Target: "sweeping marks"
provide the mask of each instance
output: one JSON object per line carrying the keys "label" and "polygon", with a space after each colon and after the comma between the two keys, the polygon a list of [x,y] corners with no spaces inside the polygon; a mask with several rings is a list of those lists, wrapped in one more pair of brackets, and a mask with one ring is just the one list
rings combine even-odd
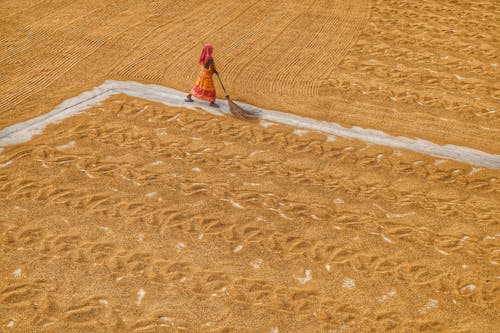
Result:
{"label": "sweeping marks", "polygon": [[[294,134],[294,127],[277,123],[271,127],[174,107],[124,95],[116,95],[85,112],[52,125],[26,143],[5,148],[0,163],[13,162],[0,170],[0,211],[9,218],[0,218],[1,273],[8,285],[0,290],[0,305],[5,313],[2,329],[8,320],[16,321],[14,330],[26,332],[43,329],[53,333],[89,327],[96,331],[150,331],[172,326],[160,317],[173,318],[172,329],[188,331],[270,331],[273,326],[284,332],[340,332],[347,332],[382,331],[391,324],[395,331],[417,331],[422,327],[460,329],[463,322],[473,322],[475,327],[493,327],[497,267],[489,262],[497,259],[498,181],[500,171],[486,169],[469,176],[470,166],[450,161],[434,166],[435,159],[405,150],[396,156],[390,148],[338,137],[333,143],[322,133]],[[440,304],[423,315],[419,311],[432,298]],[[54,148],[75,141],[74,148],[59,150]],[[23,276],[17,280],[12,273],[21,267]],[[157,128],[165,128],[166,136],[157,136]],[[410,213],[414,214],[391,218],[386,215]]]}
{"label": "sweeping marks", "polygon": [[[112,95],[120,93],[161,103],[171,106],[184,107],[191,109],[202,109],[214,115],[229,114],[227,107],[224,103],[218,111],[204,104],[185,103],[184,98],[184,92],[157,85],[150,85],[127,81],[127,82],[108,80],[101,85],[63,102],[50,112],[30,120],[10,126],[0,131],[0,148],[10,145],[28,141],[33,135],[41,133],[48,124],[55,123],[100,103]],[[474,165],[496,169],[500,169],[500,155],[491,154],[471,148],[452,145],[441,146],[425,140],[391,136],[381,131],[357,127],[345,128],[338,124],[326,122],[275,111],[261,109],[251,105],[240,103],[242,107],[250,111],[255,110],[261,112],[260,118],[265,121],[271,121],[301,128],[298,133],[305,133],[304,129],[317,131],[332,135],[361,140],[381,145],[397,148],[402,148],[430,155],[452,159]],[[91,178],[91,174],[82,169]]]}
{"label": "sweeping marks", "polygon": [[[386,147],[336,137],[333,141],[311,130],[298,137],[291,127],[267,120],[269,127],[167,106],[122,95],[51,127],[31,141],[6,148],[0,159],[0,273],[6,285],[0,289],[1,327],[15,320],[14,332],[60,332],[84,330],[99,332],[146,332],[168,330],[191,332],[270,332],[273,327],[282,332],[495,331],[498,274],[498,238],[494,239],[499,217],[499,170],[477,170],[442,157],[445,162],[433,165],[433,159],[401,148],[398,153]],[[48,111],[63,100],[102,83],[107,78],[155,83],[179,89],[192,85],[199,35],[217,44],[217,60],[235,98],[249,103],[350,126],[355,125],[442,144],[450,143],[498,154],[498,92],[496,88],[498,59],[494,0],[452,1],[313,0],[290,2],[269,12],[270,1],[122,1],[111,4],[95,1],[5,1],[0,7],[5,8],[2,60],[1,127],[30,119]],[[353,19],[361,3],[372,9],[368,25]],[[314,279],[302,286],[293,276],[304,277],[304,269],[312,269]],[[440,304],[423,315],[417,311],[433,298]],[[344,276],[356,281],[355,289],[341,288]],[[147,291],[141,306],[136,305],[138,289]],[[378,298],[396,290],[397,295],[379,303]],[[264,261],[258,270],[249,264],[258,257]],[[21,267],[24,275],[18,280],[11,273]],[[188,246],[180,252],[174,246],[181,240]],[[54,149],[73,141],[76,146],[62,150]],[[337,12],[340,3],[351,16]],[[239,244],[244,246],[238,254],[230,251]],[[349,30],[362,31],[359,41]],[[193,7],[207,15],[193,16]],[[344,49],[344,39],[356,44]],[[267,152],[249,157],[256,149]],[[243,208],[219,199],[231,199]]]}

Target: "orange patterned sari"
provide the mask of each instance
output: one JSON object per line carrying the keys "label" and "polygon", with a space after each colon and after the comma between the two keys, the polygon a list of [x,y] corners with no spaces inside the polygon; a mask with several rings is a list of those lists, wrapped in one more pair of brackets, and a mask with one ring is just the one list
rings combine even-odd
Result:
{"label": "orange patterned sari", "polygon": [[216,94],[212,76],[214,74],[210,68],[206,68],[206,65],[201,65],[201,70],[200,75],[195,85],[190,92],[192,96],[204,100],[206,100],[214,104],[216,100]]}

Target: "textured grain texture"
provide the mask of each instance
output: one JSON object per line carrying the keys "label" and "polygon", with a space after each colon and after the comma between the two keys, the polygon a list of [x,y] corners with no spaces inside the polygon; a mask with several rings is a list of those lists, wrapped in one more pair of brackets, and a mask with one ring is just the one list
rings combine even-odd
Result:
{"label": "textured grain texture", "polygon": [[499,153],[500,124],[498,114],[499,82],[498,27],[500,6],[498,1],[410,1],[368,0],[240,1],[132,1],[106,2],[93,0],[79,1],[36,1],[28,2],[20,1],[2,1],[0,23],[0,128],[47,112],[63,100],[102,83],[106,79],[126,79],[159,84],[187,91],[191,88],[198,73],[196,61],[202,41],[214,44],[217,64],[233,98],[266,108],[275,109],[339,123],[383,130],[392,134],[421,138],[441,144],[448,143]]}
{"label": "textured grain texture", "polygon": [[498,325],[498,224],[500,220],[499,171],[475,169],[456,162],[437,160],[431,157],[309,132],[304,133],[286,125],[262,126],[199,111],[173,108],[119,94],[82,114],[53,125],[27,143],[7,148],[0,157],[0,302],[3,325],[13,325],[11,332],[390,332],[493,332]]}

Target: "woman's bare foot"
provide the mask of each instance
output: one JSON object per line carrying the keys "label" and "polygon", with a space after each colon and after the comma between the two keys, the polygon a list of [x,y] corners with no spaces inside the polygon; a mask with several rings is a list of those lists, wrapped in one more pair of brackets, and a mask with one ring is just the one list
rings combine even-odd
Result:
{"label": "woman's bare foot", "polygon": [[217,108],[220,106],[218,104],[211,102],[210,105],[212,107]]}
{"label": "woman's bare foot", "polygon": [[195,101],[191,98],[191,94],[188,94],[185,99],[186,102],[193,102]]}

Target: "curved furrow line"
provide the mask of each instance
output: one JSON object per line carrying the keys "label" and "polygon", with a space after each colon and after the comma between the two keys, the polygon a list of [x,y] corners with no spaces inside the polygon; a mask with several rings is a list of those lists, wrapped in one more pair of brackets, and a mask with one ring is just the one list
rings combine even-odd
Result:
{"label": "curved furrow line", "polygon": [[[196,17],[191,17],[187,19],[181,15],[176,15],[173,21],[167,25],[165,30],[161,32],[166,37],[158,44],[158,35],[152,37],[150,41],[145,41],[141,50],[147,50],[139,56],[131,59],[128,64],[123,66],[118,73],[119,75],[127,77],[134,77],[132,73],[136,73],[140,76],[140,72],[146,59],[150,59],[153,54],[157,54],[160,52],[165,53],[165,47],[171,54],[176,52],[177,45],[172,45],[174,41],[170,38],[170,35],[175,34],[177,38],[175,39],[179,39],[179,35],[177,33],[178,27],[175,23],[184,22],[182,23],[193,27],[199,29],[203,26],[203,22]],[[185,7],[180,13],[191,10],[191,7]],[[211,6],[208,2],[203,4],[207,9]],[[203,7],[198,9],[203,10]],[[196,25],[198,22],[199,26]],[[164,51],[157,51],[162,50]]]}
{"label": "curved furrow line", "polygon": [[[356,32],[357,32],[355,40],[353,40],[353,45],[352,43],[351,48],[357,43],[364,29],[365,29],[366,23],[370,19],[372,11],[372,3],[370,2],[369,1],[367,10],[363,11],[359,10],[357,10],[367,14],[363,16],[364,19],[361,24],[357,25],[357,29]],[[331,69],[332,70],[328,71],[328,74],[324,76],[323,80],[327,80],[332,78],[332,73],[336,70],[336,66],[344,59],[347,54],[347,51],[346,53],[343,57],[339,59],[339,61],[333,64]],[[320,84],[319,81],[318,84]]]}
{"label": "curved furrow line", "polygon": [[[116,13],[102,12],[101,10],[102,16],[98,15],[87,15],[77,19],[85,21],[87,27],[95,27],[94,29],[89,31],[87,35],[77,36],[77,41],[69,46],[64,41],[68,38],[64,35],[59,35],[55,38],[52,38],[54,45],[49,51],[52,57],[46,57],[41,61],[37,58],[38,62],[30,62],[29,66],[24,66],[18,70],[21,70],[25,73],[37,67],[41,67],[45,69],[57,67],[57,63],[54,63],[53,57],[60,58],[60,54],[64,55],[67,52],[81,48],[80,44],[82,40],[87,43],[90,38],[91,34],[95,34],[97,29],[102,28],[102,22],[107,21],[116,16]],[[70,32],[78,31],[84,29],[88,29],[81,26],[71,26]],[[99,40],[108,35],[99,35]],[[27,73],[23,78],[32,76]],[[86,18],[90,16],[90,19]]]}
{"label": "curved furrow line", "polygon": [[[38,5],[39,4],[35,1],[31,0],[24,0],[25,2],[21,0],[4,0],[1,5],[0,8],[0,15],[3,17],[0,20],[6,20],[10,17],[16,15],[17,15]],[[17,5],[16,10],[12,10],[12,3],[14,3],[14,5]],[[27,4],[31,4],[31,6],[27,6]],[[6,14],[9,13],[9,15]]]}
{"label": "curved furrow line", "polygon": [[[289,27],[289,32],[290,38],[283,34],[282,38],[285,38],[284,45],[289,44],[292,46],[287,49],[287,58],[278,58],[276,63],[274,65],[276,72],[271,75],[268,82],[271,83],[269,87],[270,92],[275,93],[280,90],[281,87],[290,93],[290,89],[286,82],[286,77],[290,75],[294,78],[300,80],[298,68],[294,68],[295,64],[299,63],[301,59],[305,58],[303,54],[304,50],[310,50],[311,45],[314,41],[314,31],[312,31],[311,26],[315,24],[321,25],[314,16],[312,18],[299,16],[293,25]],[[307,9],[308,12],[317,5],[315,0]],[[287,39],[294,39],[293,43],[289,43]],[[279,41],[278,41],[277,44],[284,44]],[[296,32],[301,31],[300,35]]]}
{"label": "curved furrow line", "polygon": [[[40,46],[47,42],[50,37],[51,42],[56,46],[60,46],[65,39],[66,38],[61,37],[61,41],[55,40],[54,35],[55,33],[60,32],[64,30],[64,34],[69,34],[67,33],[73,31],[83,29],[80,25],[75,23],[81,20],[86,20],[88,16],[93,17],[95,12],[100,12],[100,8],[97,8],[90,11],[91,12],[86,12],[86,16],[78,16],[71,20],[67,20],[65,24],[61,24],[57,25],[55,29],[43,29],[40,34],[35,35],[37,36],[36,40],[32,39],[29,45],[25,49],[11,50],[8,51],[8,57],[0,51],[0,65],[4,64],[8,61],[12,61],[12,57],[16,57],[16,55],[20,54],[25,53],[29,50]],[[54,13],[51,15],[58,19],[61,15],[61,13]],[[71,8],[70,16],[75,17],[75,12],[74,14],[75,9]],[[65,7],[66,10],[69,7]],[[71,29],[67,29],[68,26]]]}
{"label": "curved furrow line", "polygon": [[[68,68],[81,60],[81,53],[76,52],[71,56],[66,56],[50,63],[48,61],[44,64],[53,68],[51,71],[44,75],[40,75],[25,82],[26,79],[31,79],[27,75],[19,78],[18,80],[12,81],[19,84],[11,86],[12,88],[8,89],[4,92],[5,98],[0,102],[0,106],[9,105],[11,101],[13,106],[15,105],[23,100],[23,97],[31,91],[35,91],[32,87],[39,87],[44,88],[47,83],[52,81],[56,78],[52,75],[59,74],[59,68]],[[98,46],[96,41],[88,40],[80,44],[80,45],[86,48],[91,54],[100,45],[104,44],[101,41]],[[41,72],[45,71],[50,69],[41,68]]]}
{"label": "curved furrow line", "polygon": [[[255,54],[246,61],[242,63],[241,70],[235,73],[234,78],[244,87],[252,87],[252,90],[256,90],[259,91],[262,85],[267,83],[258,80],[263,76],[265,71],[273,67],[271,65],[266,63],[265,68],[259,68],[261,73],[255,73],[259,71],[255,68],[263,62],[258,58],[266,56],[265,52],[283,35],[287,33],[287,28],[293,24],[302,14],[300,11],[298,13],[293,11],[286,15],[291,17],[289,21],[284,21],[285,25],[281,28],[279,30],[275,28],[274,30],[278,30],[276,34],[272,36],[270,40],[265,42],[265,44],[259,49],[257,49]],[[255,85],[256,81],[260,85]],[[248,66],[253,63],[252,67]]]}
{"label": "curved furrow line", "polygon": [[[212,44],[214,44],[216,48],[216,55],[215,55],[217,67],[227,81],[230,79],[226,66],[229,61],[227,59],[233,59],[233,57],[228,57],[228,55],[225,51],[224,45],[226,38],[225,36],[231,36],[235,34],[239,34],[241,30],[239,28],[241,24],[243,27],[250,26],[242,23],[245,22],[245,17],[252,18],[251,12],[260,1],[256,1],[251,3],[233,18],[220,27],[212,31],[208,31],[202,38],[204,40],[210,40]],[[164,72],[168,71],[173,72],[182,73],[180,77],[187,78],[185,79],[193,77],[192,66],[185,66],[191,62],[190,56],[187,52],[182,55],[173,63],[174,65],[170,68],[165,68]]]}
{"label": "curved furrow line", "polygon": [[[56,1],[58,2],[43,0],[36,3],[34,5],[27,8],[23,8],[22,10],[15,12],[10,15],[5,16],[4,19],[8,19],[10,17],[15,15],[17,16],[21,15],[22,19],[26,19],[26,15],[22,15],[22,13],[28,12],[33,10],[33,15],[29,16],[30,18],[33,16],[38,18],[37,13],[41,12],[45,12],[37,8],[39,7],[43,7],[43,9],[52,8],[51,6],[54,6],[52,10],[62,7],[69,6],[70,4],[62,2]],[[50,11],[45,15],[46,16],[50,15]],[[20,23],[17,18],[16,19],[16,23]],[[47,2],[50,4],[43,4]],[[7,23],[9,22],[4,22]]]}
{"label": "curved furrow line", "polygon": [[[338,43],[335,38],[331,41],[331,45],[344,45],[340,48],[337,47],[333,48],[336,52],[333,54],[323,53],[314,59],[314,64],[322,65],[317,72],[313,82],[315,95],[317,95],[322,81],[329,78],[331,72],[342,60],[356,43],[369,16],[369,4],[363,4],[358,8],[354,8],[350,7],[358,4],[349,3],[349,7],[334,11],[333,15],[337,17],[342,17],[342,12],[357,13],[365,13],[365,20],[360,20],[354,27],[345,27],[341,25],[339,21],[335,21],[333,26],[329,26],[329,33],[335,31],[337,36],[349,35],[352,38],[346,43]],[[311,75],[310,71],[304,71],[307,75]],[[355,17],[359,17],[363,15],[356,14]],[[316,67],[310,66],[311,70]]]}
{"label": "curved furrow line", "polygon": [[232,31],[228,29],[224,32],[223,36],[238,36],[227,44],[227,42],[222,40],[220,50],[217,55],[218,64],[220,63],[226,77],[231,78],[232,76],[232,66],[238,63],[233,60],[240,58],[238,57],[242,54],[247,54],[246,50],[254,50],[253,44],[258,38],[262,38],[264,34],[263,30],[267,27],[274,26],[275,16],[282,11],[278,9],[263,17],[257,18],[265,9],[265,5],[260,2],[255,3],[263,6],[263,8],[254,5],[248,10],[244,14],[239,21],[232,25]]}
{"label": "curved furrow line", "polygon": [[[172,25],[172,29],[171,33],[175,34],[175,39],[170,39],[167,37],[164,42],[159,45],[155,50],[150,51],[143,56],[151,59],[155,57],[164,59],[170,61],[171,55],[176,55],[180,50],[191,49],[187,44],[199,45],[201,41],[196,40],[189,43],[184,42],[187,40],[192,40],[192,35],[188,31],[184,29],[179,33],[179,26]],[[183,23],[183,24],[191,27],[190,30],[201,31],[206,22],[198,17],[187,18],[180,15],[178,21]],[[206,4],[208,10],[212,10],[205,14],[210,17],[213,17],[222,12],[220,6],[212,9],[210,4]],[[137,62],[133,64],[138,68],[136,70],[140,72],[142,64]],[[203,11],[203,8],[198,10]]]}
{"label": "curved furrow line", "polygon": [[[240,60],[246,57],[253,59],[257,56],[253,55],[266,46],[266,38],[272,38],[273,34],[271,27],[275,28],[280,24],[287,23],[287,18],[291,16],[294,12],[277,10],[268,16],[267,16],[251,29],[244,37],[252,39],[246,40],[242,39],[238,41],[236,45],[241,45],[239,48],[233,47],[234,52],[231,52],[231,60],[224,64],[224,76],[228,78],[229,81],[238,82],[238,86],[242,84],[241,78],[239,75],[245,68],[246,64]],[[259,64],[254,61],[250,63],[249,70],[253,71],[255,66]],[[239,61],[235,61],[235,59],[239,59]]]}
{"label": "curved furrow line", "polygon": [[[333,43],[329,42],[329,36],[337,32],[337,29],[339,25],[339,21],[336,19],[337,15],[336,6],[335,6],[332,13],[327,17],[327,23],[322,25],[322,26],[317,33],[317,36],[313,37],[308,47],[312,49],[336,49],[336,47],[331,47]],[[331,62],[332,56],[330,52],[318,52],[312,58],[312,63],[305,61],[307,57],[301,57],[300,66],[301,66],[299,70],[303,78],[310,82],[318,80],[317,76],[323,72],[323,68],[317,64],[330,64]],[[319,45],[317,41],[323,41],[324,39],[326,42],[325,46]],[[337,46],[336,42],[333,46]]]}
{"label": "curved furrow line", "polygon": [[[264,17],[256,20],[256,17],[266,8],[260,8],[256,6],[252,6],[248,11],[244,13],[243,17],[240,21],[233,25],[235,30],[238,32],[235,39],[227,45],[223,45],[221,51],[222,59],[224,59],[234,51],[236,51],[242,46],[244,47],[248,45],[247,41],[256,35],[261,28],[266,26],[276,14],[280,12],[279,9],[270,13]],[[230,36],[235,35],[229,32],[225,32]],[[256,4],[261,4],[260,2],[256,2]]]}
{"label": "curved furrow line", "polygon": [[[331,65],[332,67],[354,43],[344,37],[346,36],[357,38],[357,30],[353,31],[351,27],[346,27],[340,26],[339,21],[334,18],[339,17],[343,17],[342,12],[352,12],[351,4],[347,4],[343,3],[332,7],[332,11],[326,18],[326,22],[312,21],[308,26],[318,25],[318,28],[311,32],[314,36],[303,36],[309,42],[304,45],[304,50],[312,50],[311,55],[300,57],[296,57],[297,60],[289,64],[290,69],[284,68],[275,78],[273,89],[278,91],[280,85],[290,86],[292,91],[311,96],[317,94],[318,89],[321,78],[325,76],[323,68],[319,65],[324,64],[327,57],[332,60]],[[329,37],[334,30],[341,39],[334,40],[329,43]],[[304,87],[300,88],[299,83],[309,80],[316,82],[313,88],[309,82]],[[321,3],[322,10],[317,13],[322,13],[329,8],[328,3]],[[317,52],[324,49],[332,49],[335,53],[327,52]],[[302,74],[297,78],[294,77],[296,72]],[[358,23],[357,27],[362,25]],[[347,8],[342,7],[347,5]],[[320,45],[326,43],[326,45]]]}
{"label": "curved furrow line", "polygon": [[[328,49],[328,41],[332,30],[338,26],[338,20],[336,20],[337,6],[333,6],[329,3],[322,3],[316,5],[312,13],[313,19],[304,23],[306,29],[310,30],[308,35],[301,34],[300,39],[297,44],[303,47],[297,51],[297,55],[293,56],[294,61],[287,64],[276,77],[276,80],[281,82],[284,86],[289,86],[294,93],[298,93],[305,96],[310,96],[314,95],[307,86],[311,84],[305,82],[313,80],[317,80],[316,76],[323,71],[315,65],[326,57],[331,57],[331,53],[318,51]],[[332,8],[332,13],[325,18],[326,22],[315,19],[315,15],[327,12],[328,8]],[[275,84],[272,89],[279,90],[279,84]],[[304,54],[304,52],[311,52],[311,55]],[[310,29],[316,25],[317,29]],[[300,84],[307,84],[301,88]],[[310,68],[309,72],[303,69]],[[321,44],[327,43],[325,46]],[[301,42],[302,38],[305,41]]]}
{"label": "curved furrow line", "polygon": [[[140,21],[132,25],[127,27],[122,31],[116,32],[116,30],[110,29],[108,34],[101,37],[102,39],[97,45],[91,45],[96,42],[92,40],[86,41],[83,45],[90,45],[82,57],[82,53],[75,52],[73,56],[58,63],[59,67],[64,65],[65,70],[56,73],[56,70],[52,71],[55,75],[51,76],[47,75],[40,77],[30,85],[24,85],[16,91],[15,91],[5,98],[0,101],[0,107],[11,107],[20,103],[29,97],[29,96],[46,88],[46,85],[50,84],[69,71],[80,62],[92,54],[106,43],[106,42],[130,29],[135,26],[142,23],[144,21]],[[35,82],[38,87],[34,89]]]}
{"label": "curved furrow line", "polygon": [[[137,41],[135,46],[130,48],[123,56],[121,61],[117,62],[118,63],[111,67],[109,72],[112,74],[119,74],[119,69],[125,67],[121,64],[127,59],[132,58],[132,54],[137,50],[138,45],[144,45],[144,42],[154,35],[158,35],[167,32],[170,26],[174,22],[168,22],[163,24],[157,25],[153,25],[152,29],[145,33],[141,35],[141,36]],[[169,8],[172,6],[168,3],[164,3],[165,7]],[[171,0],[172,3],[175,3],[175,0]],[[168,21],[168,18],[163,18],[163,19]],[[169,14],[173,14],[171,11]]]}
{"label": "curved furrow line", "polygon": [[[294,52],[294,50],[300,50],[300,38],[298,43],[295,42],[297,34],[293,27],[297,24],[299,24],[302,19],[302,15],[300,14],[294,18],[287,27],[287,30],[283,32],[273,44],[273,48],[280,51],[273,50],[272,53],[284,54],[288,57],[279,56],[275,58],[273,63],[271,59],[271,64],[268,68],[271,70],[262,71],[256,78],[257,82],[262,82],[266,86],[265,90],[272,93],[276,93],[276,87],[282,87],[286,90],[287,88],[283,84],[280,74],[282,71],[286,71],[291,66],[298,61],[297,56],[298,51]],[[314,6],[315,2],[314,0],[307,8],[308,11]],[[263,60],[265,64],[269,61]]]}
{"label": "curved furrow line", "polygon": [[[202,34],[196,35],[191,34],[191,39],[195,39],[194,45],[196,45],[196,38],[201,38],[201,40],[207,40],[213,36],[217,36],[217,32],[219,32],[239,18],[244,15],[247,9],[252,7],[255,3],[255,2],[240,10],[229,10],[227,7],[226,9],[229,13],[226,12],[226,18],[227,20],[219,25],[213,29],[204,29]],[[193,48],[188,48],[186,49],[177,51],[175,56],[171,57],[171,61],[164,66],[163,76],[165,76],[166,72],[169,71],[174,73],[178,73],[179,67],[186,68],[186,60],[190,59],[188,58],[187,54],[193,50]],[[235,16],[228,14],[236,11]],[[183,58],[185,61],[178,61]],[[196,49],[196,46],[193,47]]]}
{"label": "curved furrow line", "polygon": [[[51,68],[57,69],[58,64],[57,61],[63,61],[67,54],[73,50],[84,49],[90,41],[89,37],[85,35],[77,36],[75,43],[68,46],[65,42],[67,41],[66,32],[64,35],[60,35],[52,39],[54,46],[49,50],[50,54],[42,59],[35,62],[29,62],[27,66],[16,66],[15,70],[9,75],[14,75],[19,82],[31,77],[28,73],[40,72],[39,68],[43,72]],[[106,17],[101,20],[96,17],[90,26],[102,24]],[[71,34],[78,31],[82,28],[79,27],[71,27]],[[32,57],[28,54],[25,54],[27,62]]]}
{"label": "curved furrow line", "polygon": [[[145,36],[141,40],[142,42],[140,52],[144,50],[150,50],[143,53],[138,56],[134,56],[133,53],[137,51],[139,44],[132,47],[120,64],[116,65],[113,70],[118,72],[116,74],[126,77],[133,77],[129,72],[137,71],[137,67],[140,67],[148,57],[158,49],[170,43],[168,36],[175,32],[176,28],[176,23],[182,22],[185,19],[180,15],[176,15],[174,14],[179,14],[188,10],[187,6],[183,7],[173,6],[177,10],[174,12],[169,12],[169,17],[164,18],[168,23],[161,25],[162,29],[153,29]],[[165,35],[167,37],[162,39],[162,42],[158,43],[157,39],[154,39],[161,35]],[[175,16],[173,20],[169,21],[170,14]],[[122,64],[129,59],[130,59],[126,65]]]}
{"label": "curved furrow line", "polygon": [[[313,62],[314,66],[304,63],[304,68],[300,69],[305,75],[307,77],[311,77],[314,73],[314,78],[308,82],[309,90],[309,96],[319,96],[319,90],[322,80],[328,77],[329,69],[331,67],[335,67],[338,62],[343,58],[342,51],[337,51],[333,54],[324,51],[314,58]],[[345,48],[343,51],[348,51],[356,42],[359,36],[361,30],[359,28],[363,25],[363,21],[356,25],[357,29],[344,29],[348,31],[343,31],[340,22],[334,19],[329,21],[330,24],[325,25],[324,37],[319,39],[327,38],[327,36],[336,33],[337,36],[341,36],[347,34],[353,37],[355,40],[348,44],[344,43]],[[337,10],[336,6],[331,14],[331,17],[342,17],[340,12],[347,11],[351,12],[352,8],[345,9],[341,11]],[[338,50],[338,44],[334,38],[325,46],[329,49]]]}

